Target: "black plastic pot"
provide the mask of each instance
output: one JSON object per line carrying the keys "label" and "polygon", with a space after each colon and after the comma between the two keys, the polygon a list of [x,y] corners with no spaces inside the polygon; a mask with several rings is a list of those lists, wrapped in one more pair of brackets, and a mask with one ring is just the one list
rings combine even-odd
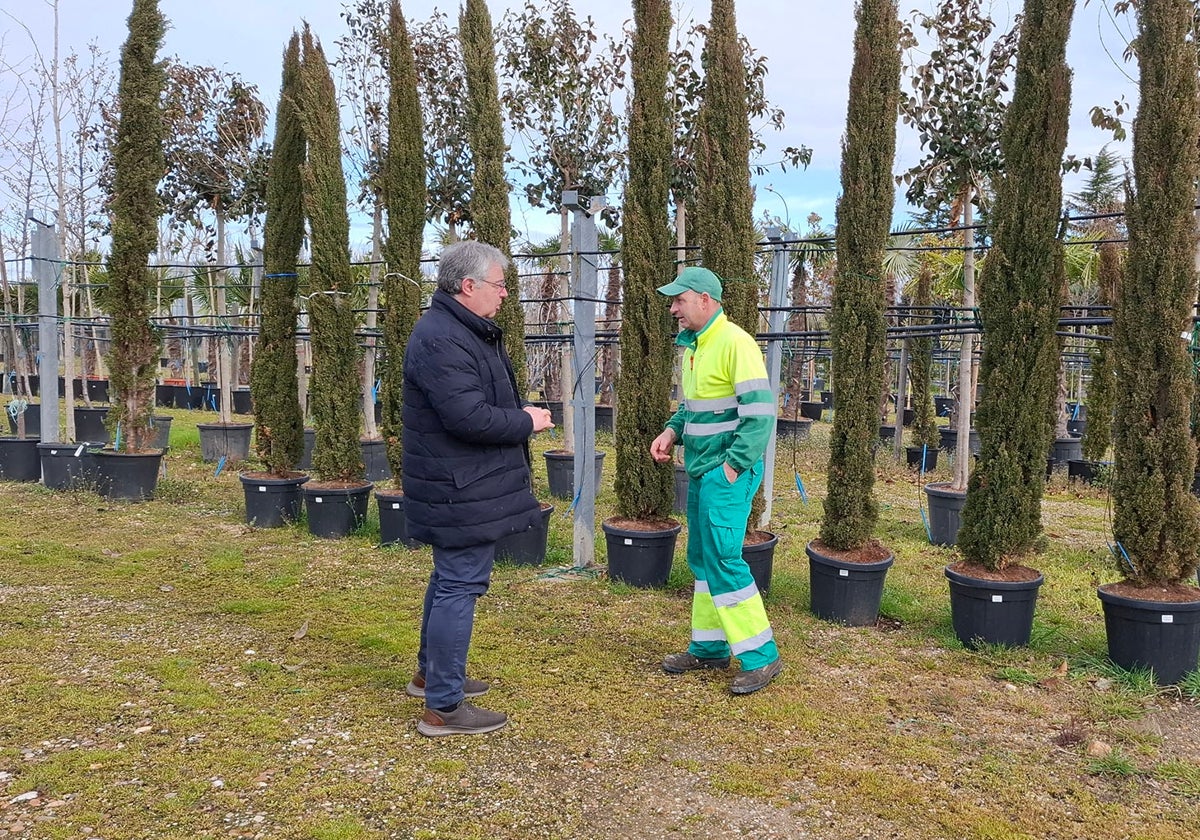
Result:
{"label": "black plastic pot", "polygon": [[248,415],[253,413],[253,406],[251,392],[250,388],[234,388],[231,393],[232,412],[236,414]]}
{"label": "black plastic pot", "polygon": [[953,411],[955,401],[954,398],[946,396],[935,396],[934,400],[936,417],[949,417]]}
{"label": "black plastic pot", "polygon": [[141,501],[152,497],[157,483],[162,456],[162,452],[142,453],[119,453],[108,450],[102,450],[95,453],[96,467],[96,491],[110,500]]}
{"label": "black plastic pot", "polygon": [[185,384],[172,386],[174,390],[174,404],[176,408],[188,410],[196,410],[202,407],[204,400],[204,390],[198,385]]}
{"label": "black plastic pot", "polygon": [[170,384],[156,384],[155,389],[155,407],[174,407],[175,399],[175,386]]}
{"label": "black plastic pot", "polygon": [[916,469],[923,473],[936,469],[939,451],[938,447],[916,446],[908,446],[906,450],[906,462],[909,468]]}
{"label": "black plastic pot", "polygon": [[826,406],[824,402],[814,401],[803,401],[800,405],[800,413],[802,417],[810,420],[817,421],[821,420]]}
{"label": "black plastic pot", "polygon": [[614,414],[613,407],[608,405],[595,405],[595,431],[613,432],[614,428]]}
{"label": "black plastic pot", "polygon": [[612,580],[643,588],[660,587],[666,584],[672,565],[676,541],[682,526],[678,523],[667,529],[659,531],[630,530],[613,525],[607,521],[600,523],[606,539],[608,562],[608,576]]}
{"label": "black plastic pot", "polygon": [[345,537],[365,520],[372,484],[368,482],[350,487],[334,487],[310,482],[302,486],[310,534],[325,538],[338,538]]}
{"label": "black plastic pot", "polygon": [[778,437],[789,437],[794,438],[798,441],[803,441],[809,439],[813,420],[805,417],[793,419],[781,418],[777,420],[776,433]]}
{"label": "black plastic pot", "polygon": [[375,439],[360,439],[361,451],[365,469],[365,478],[371,482],[386,481],[392,477],[390,466],[387,459],[386,442],[381,438]]}
{"label": "black plastic pot", "polygon": [[881,424],[879,428],[879,437],[882,442],[890,444],[895,438],[895,426],[889,425]]}
{"label": "black plastic pot", "polygon": [[377,488],[375,493],[379,516],[381,545],[401,545],[407,548],[416,548],[424,544],[417,540],[409,537],[404,508],[404,493],[383,491]]}
{"label": "black plastic pot", "polygon": [[1153,670],[1156,681],[1161,684],[1177,684],[1188,673],[1197,669],[1200,659],[1200,601],[1178,603],[1141,600],[1122,596],[1109,592],[1102,586],[1098,590],[1104,614],[1109,656],[1114,663],[1125,669],[1148,668]]}
{"label": "black plastic pot", "polygon": [[1065,469],[1071,460],[1080,460],[1082,456],[1082,442],[1080,438],[1071,436],[1066,438],[1060,438],[1053,441],[1048,458],[1052,469]]}
{"label": "black plastic pot", "polygon": [[164,450],[164,454],[169,447],[169,442],[170,430],[173,417],[169,415],[152,415],[150,419],[150,425],[155,433],[155,437],[150,447]]}
{"label": "black plastic pot", "polygon": [[96,483],[97,468],[94,448],[90,449],[87,443],[56,442],[58,443],[38,443],[37,448],[40,460],[43,485],[49,489],[60,490],[72,490],[94,487]]}
{"label": "black plastic pot", "polygon": [[961,525],[961,515],[967,492],[954,490],[949,483],[941,482],[924,485],[928,507],[928,518],[930,542],[935,545],[951,546],[956,545],[957,535]]}
{"label": "black plastic pot", "polygon": [[110,435],[105,423],[109,411],[109,407],[74,407],[75,431],[76,440],[102,444],[110,443]]}
{"label": "black plastic pot", "polygon": [[915,421],[915,410],[912,408],[904,408],[902,414],[902,425],[909,428]]}
{"label": "black plastic pot", "polygon": [[554,507],[545,502],[541,508],[541,516],[535,525],[523,531],[501,538],[496,545],[496,560],[519,565],[541,565],[545,560],[547,546],[549,523]]}
{"label": "black plastic pot", "polygon": [[810,562],[811,611],[818,618],[851,626],[873,625],[877,620],[886,573],[895,560],[892,554],[880,561],[872,563],[848,563],[826,555],[808,544],[805,549]]}
{"label": "black plastic pot", "polygon": [[[939,426],[940,448],[953,456],[957,449],[958,432],[956,428]],[[981,443],[977,430],[971,428],[969,432],[969,438],[968,449],[970,454],[978,455],[981,450]]]}
{"label": "black plastic pot", "polygon": [[[548,484],[551,495],[559,498],[570,499],[574,498],[574,453],[558,450],[552,450],[544,453],[547,470]],[[598,494],[601,481],[603,461],[605,453],[601,451],[595,451],[595,487]]]}
{"label": "black plastic pot", "polygon": [[747,563],[759,592],[764,596],[768,594],[773,570],[773,558],[778,541],[778,537],[775,533],[764,532],[769,534],[769,540],[754,544],[743,543],[742,557]]}
{"label": "black plastic pot", "polygon": [[1040,573],[1035,580],[1018,582],[992,581],[965,576],[946,566],[944,572],[949,581],[952,622],[956,637],[968,648],[973,649],[984,643],[1014,647],[1024,646],[1029,644],[1037,595],[1044,578]]}
{"label": "black plastic pot", "polygon": [[1112,462],[1104,461],[1091,461],[1080,459],[1070,459],[1068,463],[1068,477],[1086,482],[1090,484],[1105,483],[1111,472]]}
{"label": "black plastic pot", "polygon": [[239,477],[243,487],[246,511],[246,522],[252,526],[264,528],[279,527],[290,523],[298,519],[301,511],[301,487],[310,477],[300,473],[278,476],[263,472],[241,473]]}
{"label": "black plastic pot", "polygon": [[212,424],[197,424],[200,438],[202,460],[206,462],[217,462],[223,459],[228,463],[246,460],[249,453],[253,423],[210,423]]}
{"label": "black plastic pot", "polygon": [[30,482],[38,482],[41,476],[41,467],[38,449],[39,437],[0,437],[0,479],[9,481]]}
{"label": "black plastic pot", "polygon": [[[41,408],[40,403],[29,403],[24,411],[25,437],[39,438],[41,431]],[[17,435],[17,419],[5,409],[10,431],[13,437]]]}
{"label": "black plastic pot", "polygon": [[106,379],[87,379],[88,398],[93,402],[109,402],[109,381]]}

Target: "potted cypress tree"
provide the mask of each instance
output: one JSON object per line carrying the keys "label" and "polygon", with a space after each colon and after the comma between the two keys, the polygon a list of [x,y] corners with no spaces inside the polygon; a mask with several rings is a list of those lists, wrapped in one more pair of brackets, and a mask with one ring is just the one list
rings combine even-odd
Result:
{"label": "potted cypress tree", "polygon": [[112,316],[109,364],[112,402],[107,421],[115,447],[97,454],[98,490],[110,498],[143,499],[153,495],[163,450],[150,448],[156,436],[150,422],[161,339],[150,321],[155,281],[147,263],[157,244],[159,199],[155,189],[165,173],[164,144],[165,128],[160,101],[165,82],[165,70],[157,58],[166,26],[156,0],[136,0],[128,20],[129,35],[122,48],[118,93],[119,114],[113,158],[113,189],[110,203],[111,225],[111,249],[108,262],[110,311]]}
{"label": "potted cypress tree", "polygon": [[[919,470],[922,474],[936,468],[940,439],[936,423],[935,405],[932,392],[933,338],[929,332],[919,332],[910,342],[909,376],[912,389],[913,421],[913,445],[906,448],[906,457],[908,466]],[[915,293],[913,300],[914,313],[913,322],[915,326],[926,326],[932,324],[933,319],[929,309],[932,304],[932,268],[923,264],[918,271]]]}
{"label": "potted cypress tree", "polygon": [[420,543],[409,539],[403,505],[402,444],[403,352],[420,312],[422,294],[419,283],[426,201],[426,167],[423,142],[423,122],[418,95],[414,56],[400,4],[393,0],[389,10],[388,45],[388,70],[389,82],[387,151],[383,163],[382,184],[388,227],[384,250],[387,267],[382,287],[385,303],[383,341],[386,354],[381,387],[382,428],[393,485],[391,490],[376,489],[382,543],[414,547]]}
{"label": "potted cypress tree", "polygon": [[668,54],[671,19],[669,0],[634,0],[634,32],[631,60],[632,93],[629,109],[629,174],[622,210],[624,264],[622,325],[620,333],[621,368],[617,380],[618,404],[623,407],[615,416],[617,514],[603,522],[610,578],[641,586],[662,586],[669,577],[680,523],[670,517],[675,490],[672,465],[655,463],[647,456],[651,443],[667,425],[673,364],[671,318],[657,287],[674,274],[668,211],[672,154],[671,122],[667,94]]}
{"label": "potted cypress tree", "polygon": [[[474,232],[478,240],[492,245],[511,258],[510,239],[512,229],[508,199],[509,187],[505,179],[506,147],[497,81],[495,42],[491,19],[485,0],[467,0],[460,15],[459,28],[467,87],[467,133],[473,161],[470,213]],[[511,260],[505,270],[505,282],[508,292],[496,318],[503,332],[503,341],[515,375],[522,404],[528,391],[526,354],[524,342],[525,324],[517,267]],[[544,501],[541,505],[541,517],[534,528],[502,538],[497,545],[497,557],[521,564],[538,565],[545,559],[550,517],[555,507]]]}
{"label": "potted cypress tree", "polygon": [[1197,52],[1191,39],[1193,7],[1187,0],[1143,0],[1138,9],[1139,101],[1133,141],[1134,192],[1126,201],[1129,238],[1127,267],[1114,309],[1113,356],[1117,387],[1114,433],[1115,463],[1111,488],[1115,550],[1121,581],[1100,586],[1110,658],[1122,668],[1150,668],[1159,682],[1174,683],[1196,668],[1200,649],[1200,591],[1194,585],[1200,550],[1200,505],[1189,491],[1194,476],[1195,446],[1188,427],[1195,383],[1187,341],[1197,289],[1194,255],[1196,232],[1193,207],[1199,170],[1200,112],[1197,101]]}
{"label": "potted cypress tree", "polygon": [[264,228],[264,269],[258,345],[251,372],[251,388],[255,408],[255,440],[257,453],[266,470],[241,473],[248,523],[270,528],[298,518],[301,499],[300,487],[308,477],[295,469],[303,451],[303,424],[298,395],[296,342],[297,304],[297,259],[304,233],[302,169],[305,157],[305,138],[299,115],[300,37],[294,32],[284,51],[280,95],[276,115],[274,144],[266,188],[267,207]]}
{"label": "potted cypress tree", "polygon": [[1041,533],[1040,505],[1057,395],[1059,349],[1056,330],[1065,287],[1062,244],[1057,235],[1062,194],[1060,167],[1067,136],[1071,74],[1064,57],[1075,0],[1027,0],[1021,24],[1014,96],[1003,123],[1001,145],[1006,167],[996,181],[992,249],[985,264],[980,305],[985,329],[981,367],[983,394],[977,415],[982,454],[970,478],[957,541],[964,559],[944,569],[950,582],[952,622],[958,639],[971,648],[980,642],[1008,645],[1028,644],[1041,573],[1023,564],[1036,550]]}
{"label": "potted cypress tree", "polygon": [[837,268],[830,317],[830,339],[833,356],[833,389],[837,396],[828,463],[827,495],[819,537],[805,547],[810,560],[811,610],[818,617],[850,625],[873,624],[877,619],[886,572],[893,562],[893,553],[871,536],[879,511],[873,495],[874,471],[873,446],[878,434],[886,333],[883,258],[893,202],[892,166],[894,158],[900,71],[899,24],[894,0],[864,0],[858,8],[846,130],[841,167],[842,193],[837,210]]}
{"label": "potted cypress tree", "polygon": [[307,482],[303,488],[310,532],[321,537],[343,537],[364,521],[372,483],[366,481],[359,434],[358,364],[360,351],[355,334],[356,319],[352,301],[353,279],[350,263],[346,185],[342,168],[338,110],[333,82],[322,47],[306,25],[302,35],[300,116],[308,146],[307,161],[302,171],[305,212],[309,223],[311,262],[309,309],[312,336],[313,368],[309,393],[316,432],[312,463],[317,480]]}
{"label": "potted cypress tree", "polygon": [[[754,259],[759,235],[753,221],[753,192],[749,179],[750,134],[746,71],[736,25],[733,0],[713,0],[704,49],[706,69],[703,96],[697,119],[699,154],[695,222],[702,264],[723,280],[723,307],[729,319],[753,337],[759,332],[759,283]],[[761,485],[753,498],[743,543],[743,555],[750,566],[760,572],[755,578],[768,585],[777,535],[761,529],[765,498]]]}

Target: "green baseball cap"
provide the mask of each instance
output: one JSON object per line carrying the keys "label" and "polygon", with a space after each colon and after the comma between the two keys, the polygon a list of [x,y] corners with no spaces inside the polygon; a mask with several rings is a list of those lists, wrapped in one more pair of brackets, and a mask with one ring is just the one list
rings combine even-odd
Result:
{"label": "green baseball cap", "polygon": [[689,290],[699,293],[707,293],[712,300],[721,301],[722,295],[722,287],[720,278],[711,271],[705,268],[692,266],[684,269],[672,282],[657,288],[658,292],[669,297],[673,297]]}

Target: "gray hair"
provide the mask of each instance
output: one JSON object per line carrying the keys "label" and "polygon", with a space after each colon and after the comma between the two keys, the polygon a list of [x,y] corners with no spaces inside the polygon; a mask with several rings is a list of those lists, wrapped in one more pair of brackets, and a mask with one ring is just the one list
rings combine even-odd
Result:
{"label": "gray hair", "polygon": [[497,247],[474,240],[463,240],[450,245],[443,250],[439,259],[437,278],[437,286],[441,291],[454,295],[462,292],[462,281],[467,277],[482,278],[494,264],[504,269],[508,268],[509,260]]}

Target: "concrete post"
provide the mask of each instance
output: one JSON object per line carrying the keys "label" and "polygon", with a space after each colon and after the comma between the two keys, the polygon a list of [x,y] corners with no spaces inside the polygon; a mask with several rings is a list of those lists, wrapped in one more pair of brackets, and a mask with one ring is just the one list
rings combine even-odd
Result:
{"label": "concrete post", "polygon": [[41,387],[40,420],[42,442],[55,442],[59,441],[59,405],[57,395],[57,385],[59,366],[58,291],[62,269],[59,252],[58,238],[53,225],[48,225],[30,216],[34,224],[32,234],[32,274],[38,285],[38,334],[39,338],[38,371]]}
{"label": "concrete post", "polygon": [[570,388],[574,441],[574,519],[573,566],[577,569],[586,567],[594,561],[596,463],[595,454],[595,414],[594,381],[596,372],[595,313],[598,294],[598,236],[594,215],[604,204],[603,198],[587,198],[574,191],[564,191],[561,204],[574,214],[571,228],[572,314],[574,330],[572,382],[563,382],[563,389]]}

